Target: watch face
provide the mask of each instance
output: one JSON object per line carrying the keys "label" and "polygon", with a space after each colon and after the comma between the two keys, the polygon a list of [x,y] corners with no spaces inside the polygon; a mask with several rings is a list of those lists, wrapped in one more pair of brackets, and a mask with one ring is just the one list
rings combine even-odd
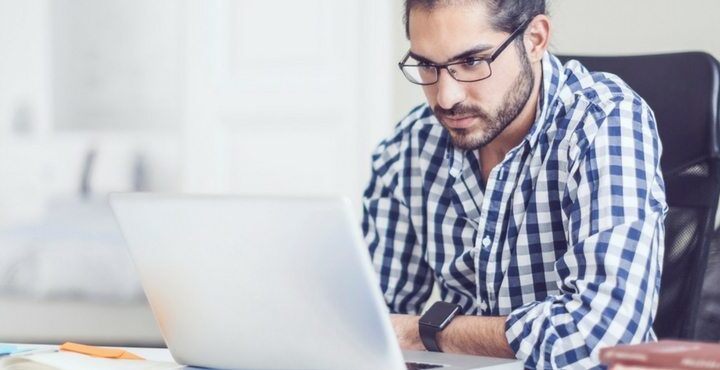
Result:
{"label": "watch face", "polygon": [[420,324],[428,325],[433,326],[439,328],[443,328],[447,324],[448,320],[455,316],[459,311],[459,306],[452,304],[444,302],[438,302],[432,305],[426,313],[422,316],[420,320]]}

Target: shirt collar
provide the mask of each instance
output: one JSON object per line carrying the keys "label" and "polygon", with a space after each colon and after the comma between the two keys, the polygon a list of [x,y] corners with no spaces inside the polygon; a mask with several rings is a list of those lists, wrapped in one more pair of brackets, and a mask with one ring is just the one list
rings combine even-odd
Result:
{"label": "shirt collar", "polygon": [[563,67],[559,59],[546,51],[542,61],[542,83],[535,120],[528,133],[524,141],[531,147],[535,145],[541,133],[545,131],[552,122],[549,110],[554,104],[558,91],[559,87],[564,81],[565,75],[561,72]]}

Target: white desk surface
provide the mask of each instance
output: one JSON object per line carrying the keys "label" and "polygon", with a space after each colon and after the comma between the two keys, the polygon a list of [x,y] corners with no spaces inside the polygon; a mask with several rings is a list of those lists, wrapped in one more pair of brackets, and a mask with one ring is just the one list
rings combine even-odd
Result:
{"label": "white desk surface", "polygon": [[[174,361],[168,349],[164,348],[152,348],[130,347],[109,347],[112,348],[121,348],[149,360],[157,361],[174,362]],[[1,344],[7,344],[14,345],[20,348],[55,349],[59,347],[58,345],[29,344],[11,343],[0,343]]]}
{"label": "white desk surface", "polygon": [[[112,348],[121,348],[149,360],[175,363],[175,362],[167,348],[155,348],[133,347],[109,347]],[[8,343],[0,342],[0,345],[5,344],[15,345],[20,348],[28,348],[26,347],[41,349],[56,349],[60,346],[56,345],[30,344]],[[510,366],[514,368],[522,369],[522,364],[518,361],[514,361],[514,362],[499,366]],[[186,366],[181,369],[190,370],[194,369],[197,370],[210,370],[206,368],[199,368],[190,366]]]}

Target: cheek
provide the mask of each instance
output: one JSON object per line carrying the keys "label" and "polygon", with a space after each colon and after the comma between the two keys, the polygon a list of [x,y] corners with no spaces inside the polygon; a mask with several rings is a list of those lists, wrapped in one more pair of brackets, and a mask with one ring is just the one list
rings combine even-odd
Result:
{"label": "cheek", "polygon": [[518,75],[512,71],[504,70],[493,71],[493,75],[488,79],[475,83],[468,91],[468,102],[479,106],[488,111],[493,111],[504,104],[505,97],[507,96],[509,90],[513,85]]}
{"label": "cheek", "polygon": [[504,92],[501,93],[503,86],[492,81],[493,78],[475,83],[468,91],[466,104],[480,107],[484,110],[489,112],[493,111],[498,106],[502,99]]}

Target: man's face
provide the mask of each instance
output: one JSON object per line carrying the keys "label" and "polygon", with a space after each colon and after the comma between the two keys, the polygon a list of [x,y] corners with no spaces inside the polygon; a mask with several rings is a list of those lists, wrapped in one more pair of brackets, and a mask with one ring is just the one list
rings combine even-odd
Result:
{"label": "man's face", "polygon": [[[532,68],[526,54],[521,52],[515,43],[522,42],[522,34],[516,41],[507,47],[491,65],[492,73],[490,78],[475,82],[460,82],[453,79],[445,69],[441,70],[438,83],[423,87],[425,95],[437,118],[449,132],[454,145],[459,148],[469,150],[479,149],[494,139],[515,119],[525,106],[532,91],[534,78]],[[444,63],[460,61],[467,57],[490,56],[499,45],[506,40],[509,34],[493,30],[485,6],[477,2],[468,2],[467,4],[443,6],[430,10],[419,8],[412,9],[409,16],[411,52],[433,63]],[[471,56],[465,53],[472,50],[479,50]],[[465,55],[460,59],[456,59],[460,55]]]}

